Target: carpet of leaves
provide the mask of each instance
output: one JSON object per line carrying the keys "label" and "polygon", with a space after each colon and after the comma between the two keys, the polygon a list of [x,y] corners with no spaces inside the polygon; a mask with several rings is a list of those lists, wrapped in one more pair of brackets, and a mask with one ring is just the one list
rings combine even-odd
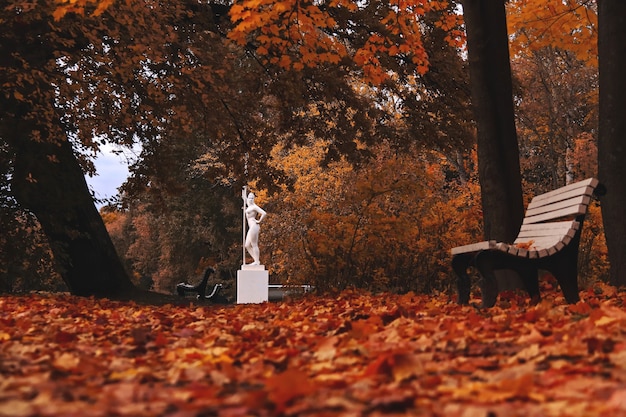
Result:
{"label": "carpet of leaves", "polygon": [[581,293],[584,301],[567,306],[557,290],[546,292],[541,303],[530,306],[526,298],[514,293],[503,294],[495,308],[484,310],[471,306],[458,306],[446,296],[397,295],[345,292],[333,297],[310,296],[288,302],[227,306],[151,306],[58,294],[0,296],[0,416],[271,416],[377,416],[381,415],[510,416],[626,415],[626,294],[600,284]]}

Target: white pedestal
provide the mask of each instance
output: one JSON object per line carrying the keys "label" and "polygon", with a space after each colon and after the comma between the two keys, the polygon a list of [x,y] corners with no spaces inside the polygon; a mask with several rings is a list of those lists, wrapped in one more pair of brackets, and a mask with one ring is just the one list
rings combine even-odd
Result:
{"label": "white pedestal", "polygon": [[268,295],[269,289],[269,276],[268,272],[263,265],[242,265],[242,269],[237,271],[237,304],[252,303],[261,303],[266,302],[270,299]]}

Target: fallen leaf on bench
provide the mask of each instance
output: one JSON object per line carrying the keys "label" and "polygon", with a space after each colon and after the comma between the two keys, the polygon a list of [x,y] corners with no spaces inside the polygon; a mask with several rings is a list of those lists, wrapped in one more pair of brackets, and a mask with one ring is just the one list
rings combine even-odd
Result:
{"label": "fallen leaf on bench", "polygon": [[514,246],[518,248],[525,249],[530,249],[534,243],[536,241],[532,240],[527,241],[529,242],[523,242],[515,243]]}

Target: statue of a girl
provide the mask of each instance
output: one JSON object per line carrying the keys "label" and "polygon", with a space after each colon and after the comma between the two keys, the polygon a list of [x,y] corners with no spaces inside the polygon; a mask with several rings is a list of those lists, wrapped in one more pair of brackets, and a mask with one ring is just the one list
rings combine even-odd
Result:
{"label": "statue of a girl", "polygon": [[244,202],[245,212],[245,216],[247,220],[248,230],[245,240],[245,248],[254,260],[250,265],[260,265],[260,252],[258,244],[258,240],[260,229],[260,225],[267,213],[254,202],[255,196],[253,193],[249,193]]}

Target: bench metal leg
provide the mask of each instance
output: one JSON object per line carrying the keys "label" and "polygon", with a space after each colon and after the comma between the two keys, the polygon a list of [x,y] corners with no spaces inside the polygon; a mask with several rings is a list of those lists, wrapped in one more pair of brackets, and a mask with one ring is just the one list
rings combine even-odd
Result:
{"label": "bench metal leg", "polygon": [[482,295],[482,306],[486,308],[494,306],[499,292],[495,271],[500,270],[513,270],[519,275],[529,296],[533,303],[540,302],[540,296],[538,274],[538,266],[533,260],[512,257],[507,253],[495,251],[482,251],[477,254],[472,253],[455,255],[452,259],[452,267],[457,276],[458,304],[469,304],[471,281],[467,271],[470,266],[476,266],[481,276],[480,286]]}
{"label": "bench metal leg", "polygon": [[457,276],[458,303],[464,305],[470,304],[469,303],[471,284],[470,278],[467,272],[469,267],[473,264],[474,253],[467,253],[453,256],[452,261],[452,267]]}
{"label": "bench metal leg", "polygon": [[483,307],[491,307],[495,304],[499,291],[495,271],[500,270],[512,270],[516,272],[521,279],[525,289],[531,298],[532,302],[537,303],[540,299],[537,265],[528,259],[511,257],[509,254],[503,252],[489,251],[482,251],[476,256],[475,263],[482,277]]}
{"label": "bench metal leg", "polygon": [[482,307],[489,308],[494,306],[499,292],[497,282],[494,271],[502,268],[502,260],[500,252],[482,251],[475,256],[475,264],[481,275],[481,280],[480,284],[482,296]]}
{"label": "bench metal leg", "polygon": [[540,300],[539,280],[538,273],[538,268],[531,261],[525,260],[518,261],[515,269],[518,273],[530,298],[532,303],[537,304]]}
{"label": "bench metal leg", "polygon": [[575,304],[580,300],[578,284],[578,276],[577,253],[573,251],[565,251],[554,256],[545,266],[544,269],[552,273],[557,280],[565,298],[569,304]]}

